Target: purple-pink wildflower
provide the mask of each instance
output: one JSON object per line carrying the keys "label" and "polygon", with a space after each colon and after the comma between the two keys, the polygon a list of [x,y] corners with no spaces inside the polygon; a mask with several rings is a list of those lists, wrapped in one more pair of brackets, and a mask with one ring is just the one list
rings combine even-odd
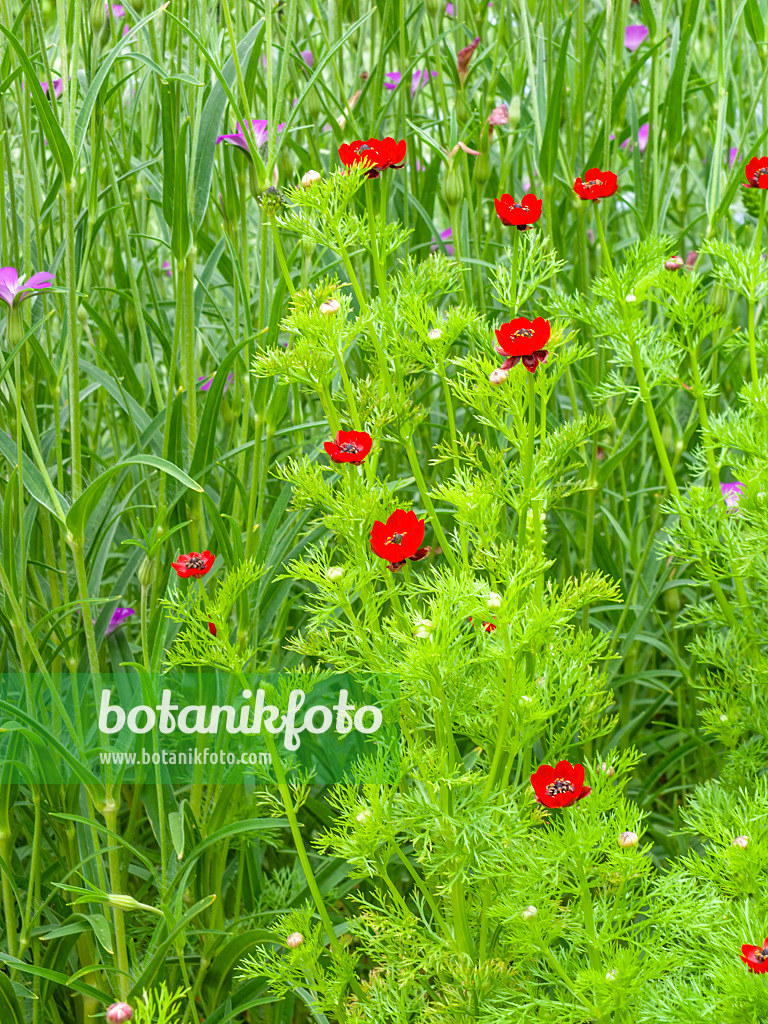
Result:
{"label": "purple-pink wildflower", "polygon": [[[454,246],[449,244],[452,239],[452,230],[450,227],[441,232],[440,238],[445,245],[445,251],[448,256],[454,256]],[[441,250],[442,248],[433,237],[431,247],[431,251],[436,252]]]}
{"label": "purple-pink wildflower", "polygon": [[[415,97],[416,93],[428,83],[430,77],[437,77],[437,71],[430,72],[426,69],[417,69],[412,72],[410,92],[411,100]],[[399,71],[385,73],[385,78],[390,80],[384,82],[384,88],[390,90],[397,89],[403,77]]]}
{"label": "purple-pink wildflower", "polygon": [[[207,376],[199,377],[198,380],[199,386],[198,390],[207,392],[211,387],[215,374],[215,372]],[[229,374],[224,387],[224,392],[226,392],[230,384],[233,380],[233,374]],[[199,383],[204,382],[206,383]]]}
{"label": "purple-pink wildflower", "polygon": [[117,606],[112,615],[105,631],[105,637],[110,635],[124,623],[129,618],[136,614],[135,609],[127,607],[123,607]]}
{"label": "purple-pink wildflower", "polygon": [[39,272],[32,275],[26,282],[19,278],[18,271],[12,267],[2,267],[0,271],[0,300],[4,301],[11,308],[17,307],[24,300],[31,297],[34,292],[51,286],[54,280],[54,276],[48,272]]}
{"label": "purple-pink wildflower", "polygon": [[[241,148],[250,158],[250,152],[248,142],[241,128],[239,123],[236,123],[236,133],[221,135],[216,140],[216,145],[222,142],[226,142]],[[268,120],[258,119],[251,122],[251,133],[258,149],[268,141]],[[277,131],[280,132],[285,128],[285,123],[278,124]]]}
{"label": "purple-pink wildflower", "polygon": [[[647,147],[649,138],[649,125],[647,122],[639,128],[637,137],[638,147],[641,153],[644,152]],[[631,148],[631,142],[629,138],[619,145],[621,149]]]}
{"label": "purple-pink wildflower", "polygon": [[308,67],[312,68],[314,63],[314,56],[312,50],[307,49],[300,51],[300,55]]}
{"label": "purple-pink wildflower", "polygon": [[739,504],[740,498],[746,485],[738,481],[733,482],[720,484],[721,492],[728,510],[731,511],[737,508]]}
{"label": "purple-pink wildflower", "polygon": [[729,151],[729,169],[732,169],[739,156],[739,152],[738,147],[732,147]]}
{"label": "purple-pink wildflower", "polygon": [[105,9],[108,16],[111,16],[116,19],[124,17],[126,12],[124,7],[121,5],[110,5],[108,0],[105,0]]}
{"label": "purple-pink wildflower", "polygon": [[649,29],[643,25],[631,25],[626,27],[624,38],[624,46],[631,52],[635,52],[641,45],[649,35]]}
{"label": "purple-pink wildflower", "polygon": [[162,268],[169,277],[173,277],[170,261],[164,261]]}
{"label": "purple-pink wildflower", "polygon": [[[53,80],[53,88],[54,96],[57,100],[62,95],[64,88],[64,82],[63,78],[58,78]],[[50,86],[48,81],[41,80],[40,84],[43,91],[46,96],[48,95]]]}

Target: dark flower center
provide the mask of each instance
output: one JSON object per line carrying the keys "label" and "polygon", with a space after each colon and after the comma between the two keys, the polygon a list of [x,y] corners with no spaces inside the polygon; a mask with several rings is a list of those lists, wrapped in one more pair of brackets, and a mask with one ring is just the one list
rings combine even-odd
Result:
{"label": "dark flower center", "polygon": [[513,337],[522,337],[533,338],[533,330],[526,328],[521,328],[514,333]]}
{"label": "dark flower center", "polygon": [[559,777],[550,784],[546,786],[546,791],[549,796],[556,796],[561,794],[576,791],[573,783],[568,780]]}
{"label": "dark flower center", "polygon": [[768,946],[766,946],[761,950],[754,954],[754,960],[759,963],[762,963],[768,960]]}
{"label": "dark flower center", "polygon": [[401,544],[404,538],[404,534],[399,532],[394,534],[389,538],[388,543],[394,544],[398,545]]}
{"label": "dark flower center", "polygon": [[520,209],[528,212],[529,209],[528,206],[521,203],[513,202],[511,207],[514,209]]}
{"label": "dark flower center", "polygon": [[198,569],[205,569],[206,565],[204,558],[200,555],[194,555],[188,559],[187,564],[187,568]]}
{"label": "dark flower center", "polygon": [[358,453],[362,449],[354,442],[347,442],[339,445],[339,451],[343,453],[347,453],[354,454]]}
{"label": "dark flower center", "polygon": [[588,189],[593,187],[602,185],[604,183],[598,179],[592,179],[584,182],[584,187]]}

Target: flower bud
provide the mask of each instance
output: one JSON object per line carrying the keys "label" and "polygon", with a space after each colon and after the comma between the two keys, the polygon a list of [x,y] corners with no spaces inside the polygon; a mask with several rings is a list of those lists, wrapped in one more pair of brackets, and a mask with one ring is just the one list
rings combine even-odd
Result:
{"label": "flower bud", "polygon": [[422,618],[417,620],[413,630],[414,636],[418,638],[428,638],[432,633],[434,629],[434,625],[432,620]]}
{"label": "flower bud", "polygon": [[79,304],[77,308],[77,318],[80,324],[84,327],[88,322],[88,313],[83,304]]}
{"label": "flower bud", "polygon": [[24,336],[24,326],[18,306],[8,308],[8,341],[10,346],[14,347],[18,345]]}
{"label": "flower bud", "polygon": [[327,316],[335,315],[340,309],[340,303],[333,298],[322,303],[319,307],[319,312]]}
{"label": "flower bud", "polygon": [[311,123],[315,123],[322,114],[323,110],[322,104],[316,87],[313,86],[307,94],[306,99],[308,117]]}
{"label": "flower bud", "polygon": [[614,968],[606,973],[606,980],[611,981],[615,980],[617,976],[617,972]]}
{"label": "flower bud", "polygon": [[688,252],[685,263],[689,267],[693,267],[698,259],[698,255],[697,251],[693,250]]}
{"label": "flower bud", "polygon": [[602,773],[608,777],[612,777],[615,773],[615,769],[611,766],[603,762],[601,768]]}
{"label": "flower bud", "polygon": [[371,819],[371,815],[369,810],[363,810],[356,815],[356,819],[359,824],[364,824]]}
{"label": "flower bud", "polygon": [[290,949],[294,949],[303,944],[304,938],[302,934],[298,932],[294,932],[289,935],[286,940],[286,944]]}
{"label": "flower bud", "polygon": [[439,328],[434,328],[428,332],[427,336],[429,340],[434,341],[438,340],[442,338],[443,334],[442,330]]}
{"label": "flower bud", "polygon": [[488,151],[484,150],[476,161],[474,171],[474,177],[477,184],[483,187],[490,177],[490,159]]}
{"label": "flower bud", "polygon": [[627,294],[626,293],[625,300],[627,303],[633,303],[637,301],[636,297],[634,293],[631,292]]}
{"label": "flower bud", "polygon": [[138,321],[135,307],[130,303],[126,305],[125,312],[125,325],[130,334],[134,334],[138,326]]}
{"label": "flower bud", "polygon": [[514,129],[519,123],[521,115],[521,101],[519,96],[514,96],[511,101],[509,106],[508,119],[509,126]]}
{"label": "flower bud", "polygon": [[123,1002],[114,1003],[106,1010],[106,1018],[107,1024],[122,1024],[131,1020],[133,1016],[133,1010],[131,1006]]}
{"label": "flower bud", "polygon": [[455,96],[454,107],[457,119],[461,124],[465,124],[469,120],[470,114],[462,91]]}
{"label": "flower bud", "polygon": [[306,258],[310,258],[314,251],[316,244],[312,238],[306,235],[302,236],[302,250]]}
{"label": "flower bud", "polygon": [[494,386],[498,386],[502,384],[506,381],[510,371],[500,368],[496,368],[490,373],[489,378],[490,383]]}
{"label": "flower bud", "polygon": [[679,257],[675,257],[665,262],[664,266],[666,270],[670,271],[674,271],[678,270],[684,266],[683,260]]}
{"label": "flower bud", "polygon": [[94,34],[98,34],[101,30],[105,22],[106,16],[106,9],[104,0],[94,0],[90,14],[91,26]]}
{"label": "flower bud", "polygon": [[748,836],[737,836],[732,842],[732,846],[740,848],[745,850],[748,846],[749,840]]}
{"label": "flower bud", "polygon": [[476,37],[471,43],[459,51],[456,58],[456,64],[457,70],[462,87],[469,71],[469,65],[472,57],[480,42],[480,37]]}
{"label": "flower bud", "polygon": [[137,573],[140,585],[144,588],[148,587],[153,583],[155,576],[155,566],[154,559],[150,559],[145,555],[140,565]]}
{"label": "flower bud", "polygon": [[327,569],[326,575],[327,579],[332,582],[338,582],[344,577],[344,569],[340,566],[332,566]]}
{"label": "flower bud", "polygon": [[718,284],[712,289],[711,298],[711,302],[714,308],[719,312],[725,312],[728,305],[728,295],[726,290],[723,285]]}
{"label": "flower bud", "polygon": [[449,208],[457,207],[463,197],[463,187],[459,170],[455,163],[451,162],[445,177],[443,185],[443,196]]}
{"label": "flower bud", "polygon": [[490,591],[486,599],[486,604],[489,610],[496,610],[500,608],[502,603],[501,595],[493,591]]}
{"label": "flower bud", "polygon": [[444,5],[441,0],[426,0],[426,8],[429,15],[433,17],[440,13],[441,9]]}
{"label": "flower bud", "polygon": [[309,170],[301,177],[301,184],[303,188],[309,188],[317,182],[321,180],[322,176],[320,173],[314,170]]}
{"label": "flower bud", "polygon": [[637,846],[639,841],[638,835],[634,832],[628,831],[620,833],[617,840],[620,847],[624,849],[633,848]]}
{"label": "flower bud", "polygon": [[522,920],[530,920],[536,917],[538,913],[537,908],[529,904],[521,913]]}

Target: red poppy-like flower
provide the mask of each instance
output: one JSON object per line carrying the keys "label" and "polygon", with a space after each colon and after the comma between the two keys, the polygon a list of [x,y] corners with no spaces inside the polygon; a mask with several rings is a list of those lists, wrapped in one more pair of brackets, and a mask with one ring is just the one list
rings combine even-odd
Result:
{"label": "red poppy-like flower", "polygon": [[[482,622],[482,628],[485,632],[490,633],[495,632],[497,628],[496,624],[489,622]],[[473,621],[472,617],[469,617],[469,622],[472,623]]]}
{"label": "red poppy-like flower", "polygon": [[209,621],[208,624],[208,628],[210,633],[213,637],[217,637],[217,627],[213,622]]}
{"label": "red poppy-like flower", "polygon": [[549,764],[540,766],[535,773],[531,775],[531,782],[538,802],[550,808],[558,808],[569,806],[591,793],[591,787],[584,786],[584,766],[580,764],[571,765],[568,761],[560,761],[553,767]]}
{"label": "red poppy-like flower", "polygon": [[523,232],[541,217],[542,201],[533,194],[528,192],[518,204],[509,194],[505,194],[499,199],[494,200],[496,212],[505,226],[514,226]]}
{"label": "red poppy-like flower", "polygon": [[371,533],[371,547],[378,556],[387,560],[395,572],[407,559],[419,560],[427,555],[429,550],[421,547],[425,532],[425,521],[419,519],[414,511],[395,510],[389,517],[386,523],[375,521]]}
{"label": "red poppy-like flower", "polygon": [[338,431],[335,442],[325,442],[323,447],[334,463],[361,463],[371,450],[372,438],[367,432],[349,431]]}
{"label": "red poppy-like flower", "polygon": [[746,944],[742,945],[740,959],[748,966],[749,970],[758,973],[764,973],[768,972],[768,938],[766,938],[762,947]]}
{"label": "red poppy-like flower", "polygon": [[745,187],[766,189],[768,186],[768,157],[764,156],[754,158],[747,163],[745,171],[747,181]]}
{"label": "red poppy-like flower", "polygon": [[180,555],[177,561],[172,563],[172,566],[180,578],[201,577],[207,574],[213,565],[216,557],[208,550],[201,553],[193,552]]}
{"label": "red poppy-like flower", "polygon": [[406,140],[398,142],[389,136],[382,140],[371,138],[367,140],[358,140],[351,143],[343,143],[339,148],[339,157],[344,165],[350,167],[362,165],[369,168],[367,177],[373,178],[378,177],[381,171],[388,168],[395,168],[403,166],[406,150]]}
{"label": "red poppy-like flower", "polygon": [[534,372],[540,363],[546,361],[548,355],[547,346],[551,333],[550,322],[538,316],[533,322],[524,317],[519,317],[503,325],[495,331],[498,343],[497,351],[508,356],[502,365],[502,369],[508,370],[522,360],[523,364],[529,372]]}
{"label": "red poppy-like flower", "polygon": [[580,198],[586,200],[599,201],[599,199],[611,196],[617,191],[617,177],[613,172],[592,168],[585,173],[584,178],[577,178],[573,186],[575,191]]}

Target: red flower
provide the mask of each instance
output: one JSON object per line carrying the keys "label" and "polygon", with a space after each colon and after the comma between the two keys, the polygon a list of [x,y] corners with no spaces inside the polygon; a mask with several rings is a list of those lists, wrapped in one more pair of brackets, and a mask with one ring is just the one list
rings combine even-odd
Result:
{"label": "red flower", "polygon": [[343,164],[349,167],[361,165],[369,167],[368,177],[373,178],[378,177],[380,171],[390,167],[395,168],[403,166],[406,150],[406,140],[396,141],[392,137],[387,137],[382,140],[371,138],[365,141],[359,140],[349,143],[343,143],[339,148],[339,156]]}
{"label": "red flower", "polygon": [[495,331],[498,343],[497,350],[508,357],[502,365],[502,369],[508,370],[522,360],[523,364],[529,372],[534,372],[539,363],[546,361],[548,355],[547,346],[551,333],[550,322],[538,316],[533,322],[524,317],[519,317],[503,325]]}
{"label": "red flower", "polygon": [[763,156],[754,158],[747,163],[745,170],[747,181],[745,187],[768,189],[768,157]]}
{"label": "red flower", "polygon": [[501,198],[494,201],[497,214],[505,226],[514,226],[522,231],[526,229],[540,218],[542,207],[542,200],[538,199],[533,193],[527,193],[519,204],[508,194],[504,194]]}
{"label": "red flower", "polygon": [[217,637],[217,628],[213,622],[209,621],[208,626],[209,631],[213,637]]}
{"label": "red flower", "polygon": [[193,552],[180,555],[177,561],[172,563],[172,566],[175,570],[179,578],[201,577],[207,574],[210,570],[215,560],[215,556],[208,550],[201,553]]}
{"label": "red flower", "polygon": [[742,952],[740,957],[750,970],[756,973],[764,973],[768,972],[768,938],[766,938],[762,948],[757,946],[747,944],[741,945]]}
{"label": "red flower", "polygon": [[568,761],[560,761],[553,767],[549,764],[540,766],[530,779],[538,802],[550,808],[557,808],[569,806],[590,793],[591,787],[584,787],[584,766],[580,764],[571,765]]}
{"label": "red flower", "polygon": [[389,517],[386,523],[375,521],[371,533],[371,547],[378,556],[387,560],[394,572],[400,568],[406,559],[421,560],[429,551],[421,547],[425,532],[425,521],[419,519],[414,511],[395,510]]}
{"label": "red flower", "polygon": [[335,442],[325,442],[323,447],[334,463],[362,463],[372,448],[372,438],[368,433],[355,431],[338,431]]}
{"label": "red flower", "polygon": [[595,201],[613,195],[617,190],[617,177],[613,172],[592,168],[585,173],[584,179],[578,178],[574,183],[574,190],[581,199]]}
{"label": "red flower", "polygon": [[[490,622],[482,622],[482,628],[485,632],[490,633],[496,631],[497,627],[494,623]],[[469,622],[472,623],[473,619],[469,616]]]}

